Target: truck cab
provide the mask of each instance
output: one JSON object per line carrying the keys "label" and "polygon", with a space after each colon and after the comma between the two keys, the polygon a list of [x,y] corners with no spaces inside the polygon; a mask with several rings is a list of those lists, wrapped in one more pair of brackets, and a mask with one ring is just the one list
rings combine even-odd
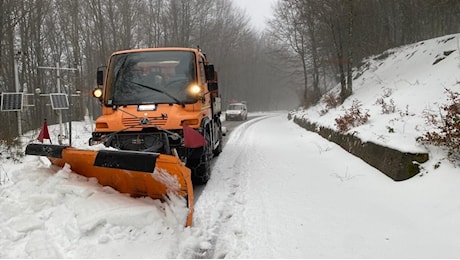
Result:
{"label": "truck cab", "polygon": [[[192,179],[197,183],[206,183],[210,176],[210,161],[212,157],[218,155],[222,149],[222,132],[220,119],[221,109],[221,100],[218,93],[217,74],[214,70],[214,66],[208,62],[206,56],[200,49],[188,48],[148,48],[119,51],[112,54],[104,70],[98,70],[97,79],[99,87],[92,93],[101,100],[102,114],[96,121],[96,127],[90,140],[91,144],[103,143],[108,146],[123,150],[129,150],[166,153],[177,153],[183,161],[192,171]],[[206,141],[203,147],[184,147],[184,125],[199,132]]]}

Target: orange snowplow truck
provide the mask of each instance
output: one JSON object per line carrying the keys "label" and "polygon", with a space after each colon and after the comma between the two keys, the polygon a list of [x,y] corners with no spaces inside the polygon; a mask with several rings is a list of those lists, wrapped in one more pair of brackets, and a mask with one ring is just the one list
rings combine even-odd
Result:
{"label": "orange snowplow truck", "polygon": [[146,48],[118,51],[112,54],[106,67],[99,68],[97,72],[97,83],[99,87],[92,92],[102,103],[102,115],[96,120],[95,129],[89,141],[91,145],[102,143],[106,146],[122,150],[142,152],[150,152],[177,156],[190,169],[193,184],[205,184],[211,176],[210,165],[211,159],[222,151],[221,102],[218,92],[217,75],[213,65],[209,63],[205,55],[200,49],[190,48]]}

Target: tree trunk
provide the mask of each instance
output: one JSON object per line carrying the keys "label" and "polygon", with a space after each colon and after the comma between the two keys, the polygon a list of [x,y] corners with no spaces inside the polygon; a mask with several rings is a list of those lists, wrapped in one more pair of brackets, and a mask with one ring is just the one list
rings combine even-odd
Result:
{"label": "tree trunk", "polygon": [[346,98],[352,94],[353,90],[353,74],[352,76],[353,68],[353,47],[354,43],[353,34],[353,15],[354,17],[353,8],[353,0],[349,0],[348,5],[349,3],[349,15],[348,20],[349,18],[348,31],[348,50],[347,55],[348,53],[347,64],[347,77],[346,92],[344,93],[344,97]]}

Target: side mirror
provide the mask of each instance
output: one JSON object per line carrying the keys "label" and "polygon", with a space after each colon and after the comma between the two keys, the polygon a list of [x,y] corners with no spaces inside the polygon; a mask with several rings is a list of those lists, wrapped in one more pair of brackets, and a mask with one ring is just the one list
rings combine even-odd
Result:
{"label": "side mirror", "polygon": [[104,71],[106,67],[104,66],[100,67],[97,68],[97,73],[96,77],[97,81],[97,85],[102,86],[104,83]]}
{"label": "side mirror", "polygon": [[215,79],[215,76],[214,65],[210,64],[206,65],[205,66],[205,76],[207,81],[210,81]]}
{"label": "side mirror", "polygon": [[208,90],[212,92],[217,92],[218,90],[218,81],[217,79],[218,75],[216,71],[215,72],[214,67],[213,65],[209,65],[212,67],[212,73],[213,78],[209,78],[208,81]]}
{"label": "side mirror", "polygon": [[218,89],[218,83],[216,82],[209,82],[208,85],[208,90],[211,91],[217,91]]}

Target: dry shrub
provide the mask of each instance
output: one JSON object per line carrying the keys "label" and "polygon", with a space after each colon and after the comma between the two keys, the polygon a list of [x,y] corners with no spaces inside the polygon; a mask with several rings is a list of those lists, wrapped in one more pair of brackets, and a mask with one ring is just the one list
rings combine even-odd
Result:
{"label": "dry shrub", "polygon": [[345,132],[349,130],[353,127],[354,127],[365,124],[368,120],[370,116],[367,111],[362,113],[361,108],[362,104],[357,100],[353,100],[352,106],[348,109],[344,115],[340,117],[335,119],[337,128],[341,132]]}
{"label": "dry shrub", "polygon": [[382,97],[378,98],[375,103],[376,105],[380,105],[383,114],[390,114],[395,112],[396,111],[396,107],[393,99],[389,99],[389,104],[385,99],[391,96],[392,94],[392,90],[388,88],[386,89],[385,89],[383,94]]}
{"label": "dry shrub", "polygon": [[425,118],[427,123],[435,126],[437,130],[426,132],[423,136],[418,138],[418,141],[425,144],[430,144],[438,146],[444,146],[448,148],[448,155],[451,160],[460,160],[460,93],[447,89],[446,90],[449,102],[441,108],[440,115],[438,115],[431,113],[425,113]]}
{"label": "dry shrub", "polygon": [[320,111],[319,113],[321,116],[326,114],[328,113],[330,109],[334,108],[340,105],[340,97],[335,95],[331,93],[327,93],[329,94],[325,94],[322,99],[322,103],[326,104],[325,105],[325,108]]}
{"label": "dry shrub", "polygon": [[396,109],[393,98],[392,100],[391,98],[388,104],[384,99],[385,98],[378,98],[375,104],[381,106],[381,110],[383,114],[388,114],[395,113]]}
{"label": "dry shrub", "polygon": [[324,95],[323,99],[323,103],[325,103],[328,110],[337,107],[340,103],[340,97],[335,95],[331,93],[327,93],[329,94]]}

